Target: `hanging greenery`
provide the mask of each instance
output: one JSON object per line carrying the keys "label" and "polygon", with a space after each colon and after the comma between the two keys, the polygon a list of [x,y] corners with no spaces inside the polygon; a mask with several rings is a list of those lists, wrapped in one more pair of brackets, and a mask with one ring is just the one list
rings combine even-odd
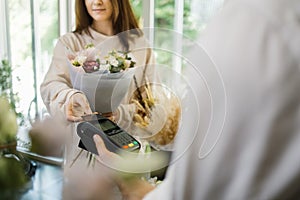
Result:
{"label": "hanging greenery", "polygon": [[12,82],[12,68],[8,61],[9,60],[4,59],[2,61],[1,59],[0,70],[0,96],[1,96],[9,100],[10,106],[11,108],[15,113],[17,117],[19,125],[23,125],[25,120],[24,116],[21,112],[17,112],[17,104],[19,103],[19,99],[18,94],[13,91]]}

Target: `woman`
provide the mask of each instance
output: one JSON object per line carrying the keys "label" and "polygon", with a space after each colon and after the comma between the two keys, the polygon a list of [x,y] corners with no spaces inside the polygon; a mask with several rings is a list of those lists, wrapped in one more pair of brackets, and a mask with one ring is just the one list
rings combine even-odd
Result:
{"label": "woman", "polygon": [[[52,62],[48,71],[40,88],[42,98],[47,108],[51,115],[64,114],[67,120],[73,122],[82,120],[81,116],[91,113],[91,108],[85,95],[79,90],[73,89],[66,60],[66,47],[72,51],[76,52],[83,50],[86,45],[92,43],[96,46],[105,41],[113,41],[113,48],[117,47],[123,50],[128,50],[132,51],[137,62],[135,66],[144,68],[135,73],[136,81],[131,83],[130,90],[134,90],[138,84],[140,87],[146,75],[148,81],[154,81],[154,69],[150,65],[153,61],[152,53],[149,48],[145,48],[147,45],[142,36],[142,32],[139,28],[137,21],[134,16],[129,0],[76,0],[76,28],[72,33],[68,33],[60,37],[54,50]],[[135,109],[135,104],[121,106],[115,113],[119,118],[131,120],[132,113]],[[103,45],[103,49],[107,50],[109,45]],[[142,46],[144,51],[134,51],[134,49],[141,49]],[[128,102],[128,98],[124,98],[124,102]],[[119,43],[115,40],[112,38],[118,38]],[[128,115],[126,118],[124,115]]]}
{"label": "woman", "polygon": [[[77,52],[84,49],[87,44],[93,43],[95,47],[100,46],[103,51],[111,50],[107,41],[112,41],[112,46],[125,50],[131,50],[136,60],[136,67],[142,69],[135,72],[136,81],[132,82],[129,90],[134,91],[136,87],[136,83],[141,86],[146,76],[149,81],[154,80],[154,71],[152,63],[153,59],[152,51],[147,47],[142,36],[142,32],[139,28],[128,0],[76,0],[75,8],[76,10],[76,25],[75,30],[60,37],[56,45],[50,67],[40,88],[42,98],[51,116],[64,115],[68,121],[73,122],[82,120],[81,116],[92,113],[91,108],[86,97],[81,91],[74,89],[70,80],[70,76],[67,61],[66,48],[74,52]],[[108,191],[105,182],[102,177],[104,174],[103,169],[95,170],[85,168],[87,159],[85,155],[81,155],[74,164],[73,161],[78,154],[80,150],[77,146],[79,138],[75,136],[73,123],[69,123],[68,128],[70,128],[71,136],[67,141],[70,142],[65,150],[66,159],[64,169],[65,176],[68,184],[64,185],[64,196],[68,199],[93,199],[93,194],[101,193],[103,196],[103,191]],[[128,104],[128,99],[126,96],[123,103],[116,112],[123,123],[132,121],[132,114],[136,108],[135,104]],[[132,30],[126,34],[120,32]],[[99,188],[102,188],[102,194]],[[77,193],[71,193],[75,190]],[[72,194],[76,195],[75,198]]]}

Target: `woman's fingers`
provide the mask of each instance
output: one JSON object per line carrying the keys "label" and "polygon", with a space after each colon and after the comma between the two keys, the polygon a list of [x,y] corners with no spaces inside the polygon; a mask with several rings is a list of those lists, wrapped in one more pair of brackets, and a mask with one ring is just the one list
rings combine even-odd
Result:
{"label": "woman's fingers", "polygon": [[67,120],[74,122],[82,121],[82,117],[81,116],[89,114],[93,113],[92,112],[88,101],[84,95],[80,93],[74,93],[76,94],[72,95],[70,99],[66,109],[67,109],[66,113],[67,117]]}
{"label": "woman's fingers", "polygon": [[82,121],[82,117],[76,117],[71,115],[67,115],[67,120],[73,122],[77,122]]}

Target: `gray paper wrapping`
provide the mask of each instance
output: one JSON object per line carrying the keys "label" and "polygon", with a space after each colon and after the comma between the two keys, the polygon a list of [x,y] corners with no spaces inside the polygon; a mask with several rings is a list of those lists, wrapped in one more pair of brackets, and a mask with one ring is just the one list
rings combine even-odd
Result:
{"label": "gray paper wrapping", "polygon": [[104,73],[104,71],[99,71],[92,73],[86,73],[82,67],[74,67],[69,61],[68,64],[70,73],[70,77],[73,88],[77,89],[83,92],[86,96],[90,104],[92,111],[96,111],[100,113],[106,113],[115,111],[122,101],[125,96],[127,92],[134,75],[135,68],[130,68],[122,72],[118,73]]}

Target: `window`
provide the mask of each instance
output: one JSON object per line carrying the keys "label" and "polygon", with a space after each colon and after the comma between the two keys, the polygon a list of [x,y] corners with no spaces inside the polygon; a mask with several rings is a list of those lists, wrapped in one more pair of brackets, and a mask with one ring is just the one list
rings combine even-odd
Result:
{"label": "window", "polygon": [[43,106],[40,99],[39,86],[48,67],[50,62],[52,52],[56,38],[59,36],[58,11],[58,0],[54,0],[50,1],[46,0],[5,0],[4,5],[6,16],[4,24],[6,24],[6,39],[4,40],[7,44],[6,53],[2,53],[1,59],[8,59],[13,69],[13,91],[18,94],[20,98],[19,102],[18,111],[31,118],[36,117],[42,110]]}
{"label": "window", "polygon": [[174,38],[169,34],[173,31],[186,37],[192,40],[196,40],[199,35],[211,18],[223,4],[223,0],[152,0],[147,1],[135,0],[131,0],[133,6],[137,17],[139,18],[142,26],[145,27],[155,27],[159,29],[153,32],[153,37],[154,47],[156,47],[156,58],[158,63],[166,65],[171,65],[179,71],[182,65],[178,59],[174,58],[174,54],[166,50],[168,50],[176,48],[176,52],[182,51],[182,45],[178,37]]}
{"label": "window", "polygon": [[[52,52],[57,39],[61,35],[71,30],[74,24],[74,0],[2,0],[0,3],[0,18],[1,23],[0,30],[0,59],[8,59],[13,67],[13,90],[19,94],[20,100],[18,109],[26,116],[33,118],[43,114],[45,109],[40,97],[39,88],[41,82],[51,62]],[[200,34],[209,20],[218,9],[222,6],[223,0],[130,0],[142,27],[157,27],[165,29],[173,30],[193,40]],[[168,65],[179,69],[182,67],[180,59],[174,62],[174,53],[163,50],[172,47],[182,52],[181,40],[171,39],[168,32],[158,31],[151,30],[149,37],[154,46],[159,48],[155,49],[158,63]]]}

